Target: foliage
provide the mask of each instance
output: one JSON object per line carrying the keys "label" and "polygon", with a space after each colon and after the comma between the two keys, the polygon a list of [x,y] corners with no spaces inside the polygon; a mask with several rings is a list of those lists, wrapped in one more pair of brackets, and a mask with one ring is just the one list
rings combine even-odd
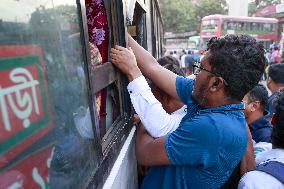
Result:
{"label": "foliage", "polygon": [[195,7],[195,15],[198,19],[199,24],[204,16],[207,16],[213,14],[227,14],[226,7],[226,1],[224,0],[201,0],[199,4]]}
{"label": "foliage", "polygon": [[164,25],[164,30],[166,31],[177,32],[194,31],[197,27],[195,22],[194,21],[194,13],[192,8],[192,4],[190,1],[186,0],[162,0],[161,3],[161,9]]}
{"label": "foliage", "polygon": [[250,4],[249,2],[248,9],[248,16],[254,16],[252,15],[256,12],[257,6],[255,2],[251,2]]}
{"label": "foliage", "polygon": [[248,14],[249,16],[253,16],[253,15],[256,11],[257,9],[261,9],[270,5],[276,4],[280,4],[281,2],[281,0],[256,0],[254,1],[250,3],[249,2],[248,10]]}
{"label": "foliage", "polygon": [[258,9],[259,8],[263,8],[269,5],[275,4],[279,4],[282,2],[279,0],[255,0],[256,8]]}
{"label": "foliage", "polygon": [[199,31],[200,26],[200,22],[202,17],[213,14],[226,14],[227,10],[226,4],[226,0],[202,0],[196,1],[190,0],[192,1],[184,0],[161,0],[161,9],[164,25],[164,30],[168,32],[180,32],[195,31]]}

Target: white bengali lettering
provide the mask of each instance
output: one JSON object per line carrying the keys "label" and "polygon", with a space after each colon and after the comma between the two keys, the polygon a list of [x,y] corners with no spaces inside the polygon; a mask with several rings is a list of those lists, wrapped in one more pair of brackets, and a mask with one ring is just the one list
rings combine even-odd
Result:
{"label": "white bengali lettering", "polygon": [[[6,96],[13,112],[19,119],[23,120],[23,127],[25,128],[29,127],[30,123],[29,118],[32,112],[33,106],[36,114],[40,114],[39,113],[38,101],[36,93],[36,86],[40,84],[38,81],[33,79],[32,75],[27,69],[23,68],[14,68],[10,73],[9,77],[12,82],[16,84],[16,85],[10,87],[4,88],[0,88],[0,107],[2,111],[2,115],[4,126],[7,131],[11,131],[11,126],[9,121],[9,117],[7,113],[7,108],[5,98]],[[32,92],[32,97],[27,91],[23,92],[24,89],[28,89],[31,88]],[[14,99],[12,94],[14,94],[16,98]]]}
{"label": "white bengali lettering", "polygon": [[45,189],[46,187],[45,183],[43,179],[39,173],[37,168],[33,168],[32,173],[32,177],[35,182],[39,185],[40,185],[41,189]]}

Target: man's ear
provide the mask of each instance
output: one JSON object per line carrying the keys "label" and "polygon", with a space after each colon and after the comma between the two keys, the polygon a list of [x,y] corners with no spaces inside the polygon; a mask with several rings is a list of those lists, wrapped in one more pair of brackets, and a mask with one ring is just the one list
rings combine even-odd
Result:
{"label": "man's ear", "polygon": [[255,111],[259,109],[260,109],[260,103],[258,102],[252,102],[251,105],[252,103],[251,107],[251,111]]}
{"label": "man's ear", "polygon": [[215,92],[219,90],[224,87],[224,81],[219,77],[212,77],[210,80],[210,84],[209,82],[210,87],[210,91]]}

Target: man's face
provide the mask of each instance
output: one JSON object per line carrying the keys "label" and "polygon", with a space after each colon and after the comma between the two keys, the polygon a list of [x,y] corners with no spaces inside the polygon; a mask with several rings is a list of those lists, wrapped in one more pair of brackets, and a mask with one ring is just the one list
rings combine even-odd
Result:
{"label": "man's face", "polygon": [[251,111],[250,107],[251,109],[249,101],[248,95],[249,94],[245,95],[243,99],[243,103],[245,104],[245,109],[243,111],[246,119],[247,118],[248,118]]}
{"label": "man's face", "polygon": [[[211,74],[204,70],[201,70],[196,76],[194,88],[192,93],[192,97],[201,107],[205,106],[208,102],[209,82],[210,78],[209,75]],[[201,67],[202,67],[207,70],[211,71],[211,67],[208,62],[209,53],[206,53],[205,57],[202,59],[201,63]]]}
{"label": "man's face", "polygon": [[267,86],[270,91],[271,89],[272,80],[271,77],[268,77],[266,83],[267,81]]}

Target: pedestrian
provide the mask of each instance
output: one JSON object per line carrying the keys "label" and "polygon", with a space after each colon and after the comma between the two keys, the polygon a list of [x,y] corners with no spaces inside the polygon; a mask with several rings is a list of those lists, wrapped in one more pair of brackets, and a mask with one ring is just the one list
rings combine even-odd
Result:
{"label": "pedestrian", "polygon": [[274,99],[278,96],[279,91],[284,88],[284,65],[283,63],[279,63],[277,64],[272,64],[269,68],[268,73],[267,86],[268,88],[272,93],[268,100],[267,109],[268,110],[270,114],[268,118],[272,118],[273,114],[275,111]]}
{"label": "pedestrian", "polygon": [[258,155],[256,159],[257,166],[255,170],[249,172],[244,175],[241,180],[238,187],[240,189],[284,189],[284,93],[282,92],[277,100],[276,105],[275,115],[273,117],[273,129],[271,137],[272,139],[272,149],[268,151],[263,152]]}
{"label": "pedestrian", "polygon": [[175,49],[172,56],[177,59],[180,60],[179,57],[179,55],[178,55],[176,50]]}
{"label": "pedestrian", "polygon": [[271,57],[271,63],[273,64],[282,62],[281,61],[281,56],[280,51],[278,46],[275,46],[272,52]]}
{"label": "pedestrian", "polygon": [[195,81],[178,76],[159,65],[155,59],[129,36],[128,41],[130,46],[133,50],[135,55],[128,49],[118,46],[111,50],[111,61],[132,81],[143,74],[150,79],[153,83],[173,97],[180,100],[187,105],[187,113],[176,130],[166,136],[157,138],[153,138],[145,131],[143,127],[138,127],[136,143],[136,153],[138,161],[142,164],[152,166],[142,184],[141,188],[219,188],[224,184],[240,161],[246,148],[247,143],[246,124],[241,101],[246,93],[254,87],[259,81],[263,73],[265,60],[263,46],[256,42],[252,37],[245,35],[238,36],[234,35],[229,35],[223,38],[212,38],[208,43],[208,50],[200,64],[195,66],[198,70]]}
{"label": "pedestrian", "polygon": [[269,111],[265,110],[268,99],[268,91],[263,85],[259,84],[253,88],[248,94],[246,94],[243,100],[245,104],[245,108],[244,112],[247,123],[249,126],[252,136],[253,140],[257,143],[262,142],[271,142],[271,138],[272,126],[267,118],[267,115],[269,115]]}
{"label": "pedestrian", "polygon": [[185,66],[186,68],[185,64],[185,60],[188,56],[188,54],[184,49],[183,51],[183,55],[181,56],[180,67],[185,73]]}
{"label": "pedestrian", "polygon": [[185,58],[185,74],[187,77],[193,74],[193,66],[195,62],[194,59],[193,51],[190,51],[189,49],[187,56]]}

